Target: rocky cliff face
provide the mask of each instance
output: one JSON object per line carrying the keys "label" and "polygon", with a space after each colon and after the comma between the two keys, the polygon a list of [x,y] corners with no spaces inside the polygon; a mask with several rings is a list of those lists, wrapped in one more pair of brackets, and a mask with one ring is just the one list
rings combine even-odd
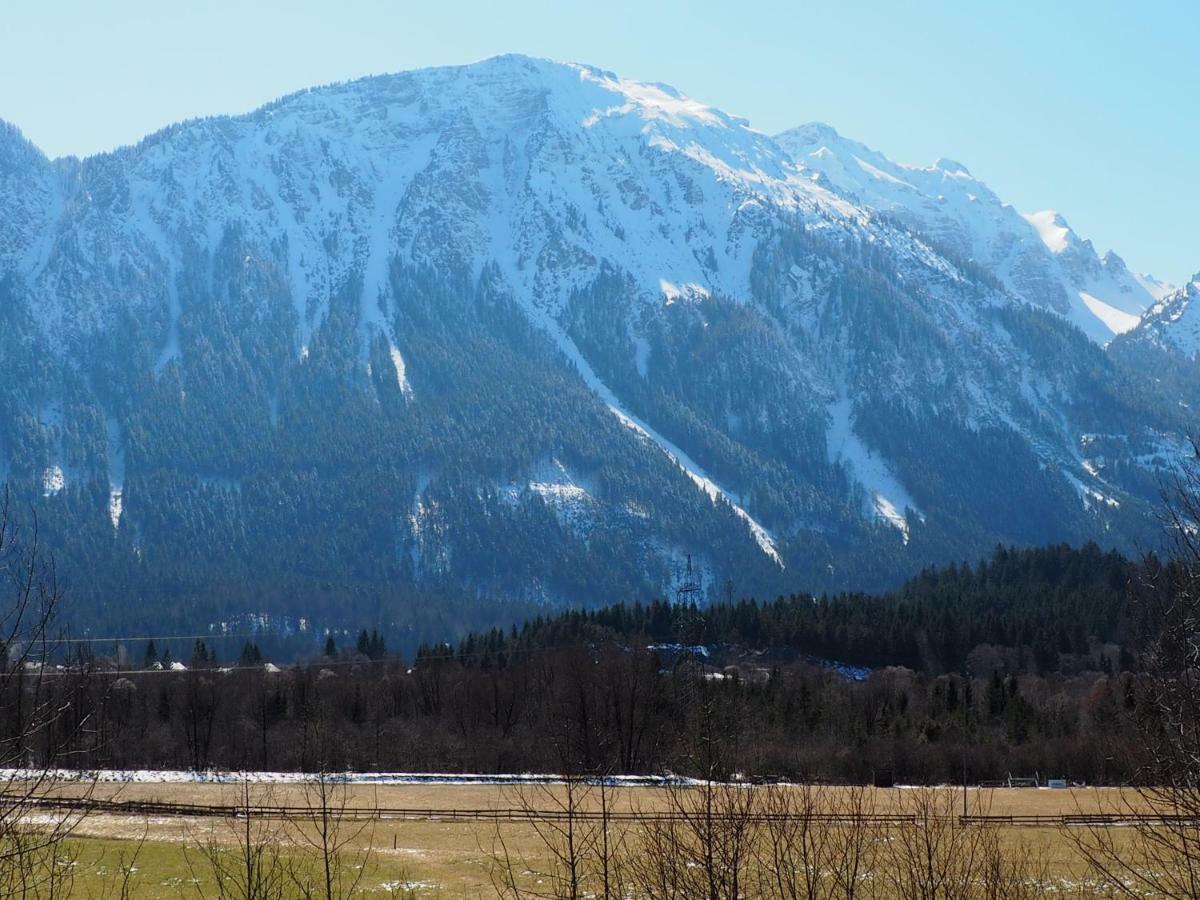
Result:
{"label": "rocky cliff face", "polygon": [[816,122],[783,133],[776,138],[798,164],[811,171],[815,180],[870,208],[888,213],[932,240],[958,260],[969,261],[986,269],[1015,297],[1063,316],[1101,345],[1136,326],[1140,316],[1172,290],[1171,286],[1128,270],[1123,260],[1111,251],[1099,257],[1091,242],[1078,236],[1059,212],[1047,211],[1023,215],[975,177],[960,163],[942,158],[928,168],[901,164]]}

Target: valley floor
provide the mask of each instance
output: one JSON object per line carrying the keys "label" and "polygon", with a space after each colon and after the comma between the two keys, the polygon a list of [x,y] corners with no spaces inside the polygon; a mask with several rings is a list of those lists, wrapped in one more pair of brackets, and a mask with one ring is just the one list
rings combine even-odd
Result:
{"label": "valley floor", "polygon": [[[548,887],[549,853],[544,837],[570,802],[564,785],[408,784],[400,785],[350,785],[331,804],[344,814],[345,861],[357,880],[354,896],[497,897],[506,859],[526,888]],[[215,848],[236,859],[245,823],[237,817],[174,815],[160,810],[152,814],[95,812],[80,819],[64,852],[71,858],[71,887],[65,896],[104,897],[123,867],[129,869],[128,897],[219,896],[209,853]],[[1083,789],[968,789],[967,802],[970,815],[995,817],[1000,847],[1015,857],[1038,854],[1040,879],[1052,879],[1056,890],[1080,890],[1089,877],[1071,838],[1073,829],[1056,825],[1017,826],[1001,817],[1067,816],[1146,808],[1134,793],[1114,788]],[[238,784],[131,783],[56,786],[50,795],[61,798],[88,796],[103,803],[195,805],[305,808],[313,802],[312,788],[295,784],[255,784],[245,794]],[[931,789],[858,789],[862,809],[881,819],[910,811],[917,796],[927,798],[947,820],[961,812],[961,788]],[[312,866],[308,843],[315,837],[315,822],[302,815],[286,821],[255,820],[276,843],[282,860],[299,867]],[[680,804],[669,789],[624,786],[605,799],[615,816],[636,814],[644,819],[671,814]],[[825,788],[822,801],[842,810],[856,788]],[[590,791],[577,798],[577,809],[586,815],[598,812],[600,795]],[[874,839],[884,843],[895,840],[894,825],[872,824]],[[617,821],[614,829],[641,842],[641,825]],[[32,827],[50,822],[57,813],[39,810],[28,817]],[[1118,843],[1134,839],[1130,829],[1110,828]],[[386,809],[379,819],[359,820],[355,814]],[[742,791],[761,792],[763,788],[746,786]]]}

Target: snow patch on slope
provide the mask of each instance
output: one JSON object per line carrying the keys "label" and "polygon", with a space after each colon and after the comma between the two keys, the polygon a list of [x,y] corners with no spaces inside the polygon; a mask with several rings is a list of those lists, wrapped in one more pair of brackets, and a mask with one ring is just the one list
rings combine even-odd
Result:
{"label": "snow patch on slope", "polygon": [[167,332],[163,345],[152,370],[158,375],[171,362],[181,357],[179,326],[182,311],[178,293],[178,287],[173,254],[164,230],[151,211],[152,194],[151,187],[144,182],[131,189],[131,225],[139,232],[146,237],[159,259],[159,263],[165,267],[164,284],[167,296]]}
{"label": "snow patch on slope", "polygon": [[1140,320],[1140,315],[1125,312],[1084,291],[1080,291],[1079,296],[1088,309],[1115,335],[1124,333],[1131,330],[1137,326]]}
{"label": "snow patch on slope", "polygon": [[66,477],[63,468],[57,464],[52,464],[44,469],[42,475],[42,497],[47,498],[57,495],[66,487]]}
{"label": "snow patch on slope", "polygon": [[648,376],[648,367],[651,350],[648,340],[640,335],[634,335],[632,339],[634,347],[634,361],[636,369],[640,377],[644,379]]}
{"label": "snow patch on slope", "polygon": [[106,453],[109,488],[109,497],[108,512],[114,530],[119,527],[123,511],[123,489],[125,477],[125,453],[120,424],[114,417],[110,416],[106,418]]}
{"label": "snow patch on slope", "polygon": [[1059,253],[1067,248],[1070,229],[1063,217],[1053,209],[1022,215],[1035,228],[1044,245],[1053,253]]}
{"label": "snow patch on slope", "polygon": [[407,522],[412,541],[409,550],[410,561],[417,576],[444,571],[449,566],[450,556],[445,525],[438,502],[425,495],[433,480],[433,472],[422,471],[418,475],[413,497],[407,517]]}
{"label": "snow patch on slope", "polygon": [[392,343],[389,351],[391,360],[395,369],[398,385],[403,395],[412,397],[412,389],[407,377],[406,363],[399,349]]}
{"label": "snow patch on slope", "polygon": [[889,182],[897,186],[911,190],[916,190],[911,184],[874,166],[857,156],[853,156],[855,161],[861,169],[875,179]]}
{"label": "snow patch on slope", "polygon": [[591,482],[574,474],[558,459],[551,459],[535,467],[527,482],[513,481],[499,486],[498,493],[502,501],[511,506],[517,505],[526,493],[540,497],[555,513],[560,522],[582,532],[588,532],[594,523],[594,487]]}
{"label": "snow patch on slope", "polygon": [[381,334],[387,342],[389,355],[394,367],[399,388],[407,396],[412,396],[405,361],[397,346],[390,318],[392,293],[389,278],[389,274],[394,244],[393,235],[398,209],[412,176],[411,171],[391,174],[391,182],[377,194],[376,207],[367,240],[367,252],[361,300],[360,329],[360,353],[365,363],[369,357],[371,342],[375,334]]}
{"label": "snow patch on slope", "polygon": [[542,326],[576,368],[582,378],[621,423],[660,448],[715,503],[723,500],[729,504],[735,514],[744,521],[762,552],[781,568],[785,567],[772,535],[733,499],[733,495],[718,484],[684,451],[637,417],[626,411],[615,394],[598,376],[570,338],[559,325],[546,315],[536,316]]}
{"label": "snow patch on slope", "polygon": [[1157,301],[1161,301],[1171,295],[1175,290],[1174,285],[1159,280],[1148,274],[1140,273],[1133,273],[1134,280],[1150,295]]}
{"label": "snow patch on slope", "polygon": [[828,407],[831,422],[826,438],[828,460],[832,463],[839,463],[845,466],[853,479],[860,483],[869,495],[870,511],[877,519],[899,530],[905,543],[909,540],[910,530],[905,511],[911,509],[919,518],[920,512],[908,492],[895,476],[884,458],[872,452],[855,433],[853,427],[853,402],[848,398],[843,397]]}
{"label": "snow patch on slope", "polygon": [[1064,471],[1064,476],[1074,488],[1080,497],[1085,509],[1093,509],[1095,504],[1100,504],[1115,509],[1120,507],[1120,501],[1115,498],[1084,482],[1074,474]]}

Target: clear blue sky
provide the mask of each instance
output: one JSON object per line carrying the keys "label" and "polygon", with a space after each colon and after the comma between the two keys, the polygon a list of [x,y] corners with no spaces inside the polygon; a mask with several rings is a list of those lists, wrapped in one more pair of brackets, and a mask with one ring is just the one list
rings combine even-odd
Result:
{"label": "clear blue sky", "polygon": [[1056,208],[1101,250],[1114,247],[1132,267],[1179,282],[1200,267],[1200,4],[1192,0],[1153,2],[978,0],[939,2],[802,0],[539,2],[532,0],[431,0],[418,4],[372,0],[216,0],[186,4],[177,0],[59,0],[53,4],[18,0],[5,6],[0,34],[0,117],[12,121],[51,156],[106,150],[185,117],[245,110],[300,87],[376,73],[474,60],[509,51],[592,63],[640,80],[665,81],[770,133],[818,119],[905,162],[927,163],[942,155],[957,159],[1023,211]]}

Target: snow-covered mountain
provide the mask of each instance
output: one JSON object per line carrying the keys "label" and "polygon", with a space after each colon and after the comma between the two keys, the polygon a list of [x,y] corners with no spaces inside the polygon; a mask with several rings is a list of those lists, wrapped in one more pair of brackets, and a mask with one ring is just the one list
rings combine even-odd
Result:
{"label": "snow-covered mountain", "polygon": [[1160,292],[1050,219],[1020,217],[954,163],[908,170],[814,125],[773,139],[666,86],[632,82],[600,69],[507,55],[469,66],[382,76],[293,94],[248,115],[181,123],[108,155],[49,161],[10,127],[0,130],[0,409],[0,474],[45,508],[67,558],[88,559],[92,600],[111,604],[117,590],[153,596],[179,616],[257,614],[324,616],[387,615],[420,591],[567,603],[667,591],[682,560],[693,553],[713,590],[727,577],[753,593],[887,583],[930,561],[976,556],[999,541],[1148,540],[1157,471],[1180,444],[1186,412],[1138,366],[1100,346]]}
{"label": "snow-covered mountain", "polygon": [[1049,211],[1021,214],[973,176],[963,164],[942,158],[927,168],[897,163],[860,143],[843,137],[828,125],[813,123],[784,132],[777,139],[799,164],[812,171],[816,181],[865,206],[891,214],[932,239],[959,258],[983,266],[1018,298],[1061,314],[1099,344],[1135,327],[1141,315],[1172,290],[1170,285],[1130,271],[1113,250],[1098,256],[1091,242],[1078,236],[1059,213]]}
{"label": "snow-covered mountain", "polygon": [[1138,339],[1145,340],[1190,360],[1200,359],[1200,273],[1196,273],[1185,286],[1165,297],[1146,314],[1133,336]]}
{"label": "snow-covered mountain", "polygon": [[[475,66],[399,74],[301,93],[239,118],[206,120],[177,126],[113,154],[62,163],[59,190],[41,185],[50,166],[10,134],[10,142],[29,157],[23,181],[10,185],[22,219],[34,226],[57,219],[50,257],[25,256],[22,274],[36,290],[52,290],[58,301],[39,308],[47,332],[80,337],[105,326],[119,311],[144,304],[161,308],[160,289],[180,243],[199,253],[218,245],[224,224],[237,220],[250,241],[279,245],[274,251],[295,304],[297,354],[327,315],[326,300],[354,272],[362,278],[363,331],[386,330],[378,302],[393,254],[426,266],[471,266],[477,276],[485,259],[495,263],[508,284],[532,307],[556,316],[569,296],[592,279],[596,260],[614,257],[652,295],[693,286],[744,293],[756,237],[774,216],[814,210],[823,193],[795,176],[785,154],[745,124],[660,86],[629,83],[601,70],[506,56]],[[141,297],[128,297],[122,262],[158,276]],[[101,285],[88,286],[86,304],[65,281],[104,261]]]}

